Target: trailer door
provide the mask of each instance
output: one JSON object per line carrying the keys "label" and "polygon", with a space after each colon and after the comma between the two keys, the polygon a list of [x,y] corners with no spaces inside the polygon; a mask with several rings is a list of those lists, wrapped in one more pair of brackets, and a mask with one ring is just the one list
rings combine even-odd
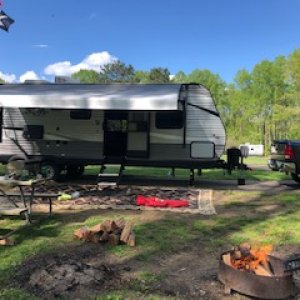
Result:
{"label": "trailer door", "polygon": [[149,112],[138,111],[136,112],[129,112],[128,121],[128,125],[127,148],[127,156],[130,158],[149,158],[149,129],[150,131],[149,121],[150,119]]}
{"label": "trailer door", "polygon": [[127,139],[128,117],[128,113],[125,111],[105,111],[103,128],[104,130],[104,155],[110,157],[121,157],[126,155],[127,143]]}

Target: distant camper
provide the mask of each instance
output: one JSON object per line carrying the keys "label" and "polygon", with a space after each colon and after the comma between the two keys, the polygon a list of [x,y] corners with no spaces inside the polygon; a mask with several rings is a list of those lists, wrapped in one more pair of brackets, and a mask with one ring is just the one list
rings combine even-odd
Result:
{"label": "distant camper", "polygon": [[244,143],[246,144],[240,145],[240,147],[241,149],[241,146],[246,147],[248,147],[248,155],[251,156],[263,156],[264,154],[264,145],[260,144],[258,144],[254,145],[249,143]]}
{"label": "distant camper", "polygon": [[225,147],[225,130],[214,102],[208,89],[199,84],[105,84],[99,85],[77,84],[56,84],[42,82],[38,84],[8,84],[0,85],[1,126],[0,147],[0,162],[6,163],[10,160],[25,159],[38,160],[48,171],[50,177],[57,178],[62,170],[67,170],[70,175],[77,175],[83,172],[84,166],[89,165],[119,164],[123,166],[152,166],[195,169],[213,168],[218,166]]}

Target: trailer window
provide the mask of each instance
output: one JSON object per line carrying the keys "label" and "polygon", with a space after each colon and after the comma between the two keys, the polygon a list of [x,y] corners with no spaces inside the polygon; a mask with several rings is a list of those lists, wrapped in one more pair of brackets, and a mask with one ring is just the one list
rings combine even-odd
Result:
{"label": "trailer window", "polygon": [[92,112],[91,110],[87,110],[81,109],[83,110],[71,110],[70,113],[70,117],[71,119],[80,120],[90,120],[91,118]]}
{"label": "trailer window", "polygon": [[170,111],[166,112],[158,112],[156,113],[155,124],[156,128],[161,129],[181,129],[183,126],[184,120],[182,111]]}

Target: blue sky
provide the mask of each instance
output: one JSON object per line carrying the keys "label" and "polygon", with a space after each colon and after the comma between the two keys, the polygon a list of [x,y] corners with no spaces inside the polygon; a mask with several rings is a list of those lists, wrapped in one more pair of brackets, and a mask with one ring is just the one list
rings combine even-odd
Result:
{"label": "blue sky", "polygon": [[180,70],[189,73],[195,68],[208,69],[217,74],[230,83],[239,69],[245,68],[250,71],[254,65],[264,59],[272,60],[279,55],[288,55],[300,46],[300,0],[211,0],[207,1],[195,0],[147,0],[112,0],[108,1],[98,0],[73,1],[69,0],[2,0],[3,4],[2,9],[16,21],[10,28],[10,33],[0,30],[0,77],[13,81],[19,81],[25,78],[51,78],[55,75],[67,75],[83,67],[98,70],[102,64],[118,59],[128,64],[132,64],[136,69],[148,70],[154,67],[167,67],[173,75]]}

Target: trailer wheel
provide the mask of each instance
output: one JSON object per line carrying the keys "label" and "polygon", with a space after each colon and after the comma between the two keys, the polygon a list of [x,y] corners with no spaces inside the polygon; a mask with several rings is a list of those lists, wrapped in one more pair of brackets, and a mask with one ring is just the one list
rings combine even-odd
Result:
{"label": "trailer wheel", "polygon": [[300,174],[291,173],[292,178],[298,183],[300,184]]}
{"label": "trailer wheel", "polygon": [[84,171],[84,165],[67,165],[67,176],[71,178],[77,178],[83,175]]}
{"label": "trailer wheel", "polygon": [[59,179],[61,170],[58,166],[58,165],[53,162],[49,161],[45,161],[41,163],[41,173],[46,179],[50,179],[55,180]]}
{"label": "trailer wheel", "polygon": [[25,156],[17,155],[13,155],[8,159],[6,167],[6,173],[8,176],[12,176],[16,178],[20,178],[22,174],[23,170],[25,170],[26,166],[27,159]]}

